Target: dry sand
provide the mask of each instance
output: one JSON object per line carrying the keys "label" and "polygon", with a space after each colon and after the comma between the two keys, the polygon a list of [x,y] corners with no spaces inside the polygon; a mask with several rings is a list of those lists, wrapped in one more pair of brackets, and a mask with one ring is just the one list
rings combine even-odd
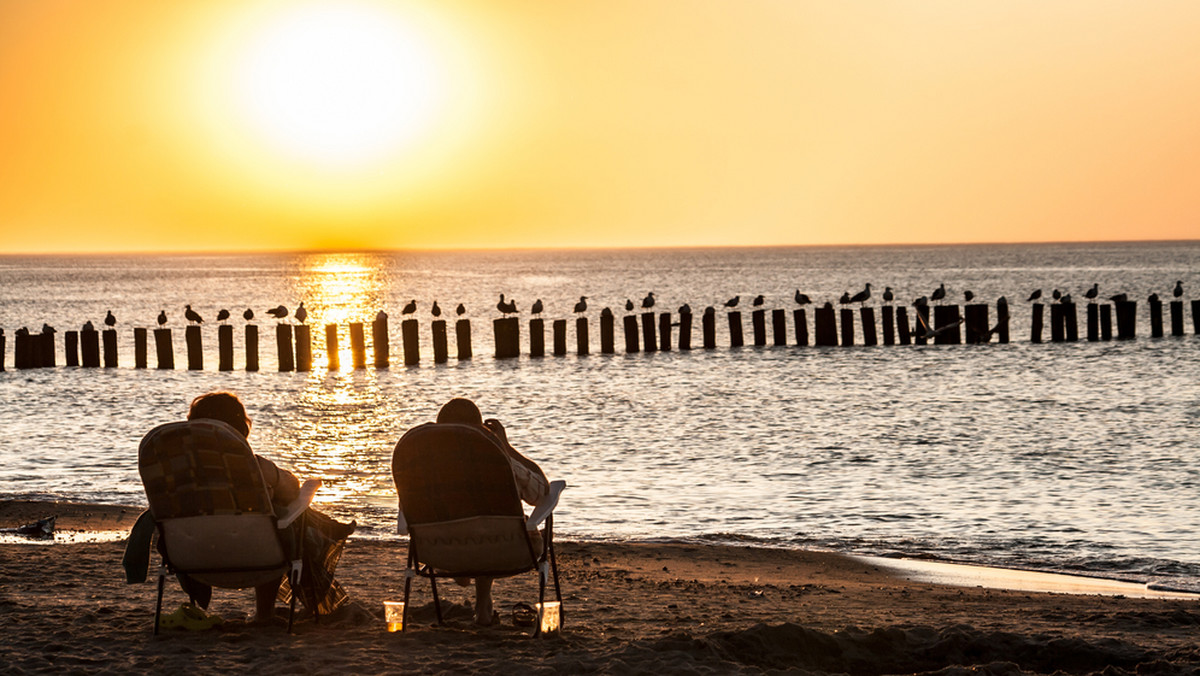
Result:
{"label": "dry sand", "polygon": [[[0,543],[0,671],[7,673],[387,673],[847,673],[852,674],[941,673],[1200,674],[1200,602],[1193,599],[1147,599],[1112,596],[1034,593],[911,582],[871,564],[831,553],[688,544],[558,543],[564,593],[565,626],[561,637],[534,639],[512,625],[507,610],[514,601],[536,601],[536,577],[529,575],[497,582],[496,599],[504,620],[500,627],[478,628],[470,624],[470,593],[452,584],[442,585],[449,623],[435,626],[427,580],[414,584],[415,612],[409,632],[388,634],[383,627],[381,601],[402,598],[404,543],[350,540],[338,574],[355,604],[317,623],[306,618],[291,636],[282,628],[256,628],[244,623],[253,606],[251,591],[216,590],[211,610],[227,618],[224,626],[209,631],[150,634],[155,592],[153,583],[126,585],[121,563],[124,542]],[[0,527],[11,527],[57,513],[60,529],[126,529],[138,509],[0,501]],[[170,612],[185,598],[171,582],[163,608]]]}

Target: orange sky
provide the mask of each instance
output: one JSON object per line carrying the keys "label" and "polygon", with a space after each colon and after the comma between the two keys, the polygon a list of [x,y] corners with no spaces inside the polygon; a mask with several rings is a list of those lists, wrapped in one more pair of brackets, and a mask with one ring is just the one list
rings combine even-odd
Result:
{"label": "orange sky", "polygon": [[844,2],[785,0],[377,1],[239,0],[0,1],[0,252],[576,246],[663,246],[1157,239],[1200,239],[1200,3],[1043,0]]}

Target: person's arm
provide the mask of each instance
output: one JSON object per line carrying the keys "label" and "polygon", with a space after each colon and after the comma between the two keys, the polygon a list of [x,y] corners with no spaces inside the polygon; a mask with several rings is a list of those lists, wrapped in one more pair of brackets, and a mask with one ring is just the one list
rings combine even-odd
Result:
{"label": "person's arm", "polygon": [[497,437],[509,460],[515,478],[519,496],[526,503],[536,506],[549,492],[549,482],[541,468],[534,462],[514,449],[508,441],[503,425],[497,419],[486,419],[483,425]]}
{"label": "person's arm", "polygon": [[272,502],[283,505],[290,503],[300,496],[300,482],[291,472],[281,469],[270,460],[260,455],[256,455],[263,476],[272,497]]}

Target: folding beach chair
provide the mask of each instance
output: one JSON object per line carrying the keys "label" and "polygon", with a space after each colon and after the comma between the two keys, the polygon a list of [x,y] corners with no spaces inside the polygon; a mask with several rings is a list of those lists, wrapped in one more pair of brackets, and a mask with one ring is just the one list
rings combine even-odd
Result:
{"label": "folding beach chair", "polygon": [[[258,462],[244,437],[230,426],[216,420],[199,420],[164,424],[149,431],[139,446],[139,470],[158,532],[163,560],[159,570],[154,632],[158,632],[166,574],[180,574],[213,587],[239,589],[255,587],[287,574],[294,589],[301,576],[301,541],[294,542],[286,528],[303,515],[321,481],[311,480],[302,485],[300,497],[276,518]],[[288,630],[292,630],[297,595],[292,593]]]}
{"label": "folding beach chair", "polygon": [[[539,573],[539,607],[544,607],[546,587],[551,574],[562,623],[561,594],[553,544],[553,511],[566,484],[562,481],[551,482],[549,495],[527,518],[524,514],[509,461],[498,441],[483,429],[467,425],[427,423],[412,429],[401,438],[394,449],[392,471],[401,507],[398,516],[398,533],[410,535],[404,595],[406,616],[413,576],[430,578],[438,624],[443,622],[436,580],[442,578],[507,577],[533,571]],[[540,537],[530,533],[545,523]],[[534,633],[540,633],[540,620]]]}

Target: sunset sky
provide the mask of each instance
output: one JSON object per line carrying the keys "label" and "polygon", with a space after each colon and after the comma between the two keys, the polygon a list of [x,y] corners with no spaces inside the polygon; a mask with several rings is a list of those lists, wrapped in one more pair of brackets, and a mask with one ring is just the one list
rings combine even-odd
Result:
{"label": "sunset sky", "polygon": [[0,253],[51,252],[924,243],[1200,238],[1200,1],[925,0],[844,2],[789,0],[410,1],[356,0],[0,0]]}

